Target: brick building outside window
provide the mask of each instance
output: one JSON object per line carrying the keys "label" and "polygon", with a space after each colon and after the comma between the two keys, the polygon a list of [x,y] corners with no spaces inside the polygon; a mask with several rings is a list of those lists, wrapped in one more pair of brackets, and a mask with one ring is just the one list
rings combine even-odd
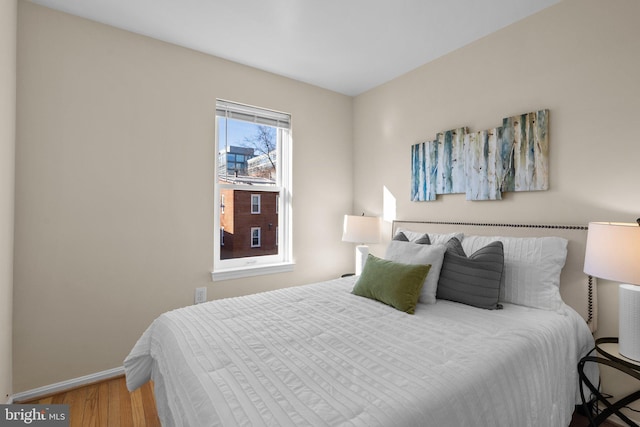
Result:
{"label": "brick building outside window", "polygon": [[[260,192],[231,189],[221,189],[221,201],[224,200],[224,205],[221,209],[220,221],[222,230],[220,253],[221,259],[227,259],[275,254],[279,251],[277,246],[278,218],[278,193],[270,192]],[[260,205],[259,213],[255,213],[255,206],[252,202],[256,199],[255,195],[259,195]],[[258,243],[255,240],[254,229],[259,229]]]}

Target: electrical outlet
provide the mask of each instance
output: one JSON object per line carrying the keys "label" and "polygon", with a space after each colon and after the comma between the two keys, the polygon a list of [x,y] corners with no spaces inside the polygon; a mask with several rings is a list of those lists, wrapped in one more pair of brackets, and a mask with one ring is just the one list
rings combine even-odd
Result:
{"label": "electrical outlet", "polygon": [[207,288],[205,287],[200,287],[195,289],[195,304],[198,304],[203,303],[207,301]]}

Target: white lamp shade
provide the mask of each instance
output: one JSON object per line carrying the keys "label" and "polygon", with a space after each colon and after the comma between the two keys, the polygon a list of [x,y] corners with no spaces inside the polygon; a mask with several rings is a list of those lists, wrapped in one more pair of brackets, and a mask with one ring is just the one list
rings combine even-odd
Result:
{"label": "white lamp shade", "polygon": [[374,217],[345,215],[344,220],[342,241],[357,243],[376,243],[380,241],[380,217]]}
{"label": "white lamp shade", "polygon": [[585,257],[584,272],[592,276],[604,279],[633,284],[640,285],[640,226],[634,223],[589,222]]}
{"label": "white lamp shade", "polygon": [[601,278],[626,283],[619,285],[619,353],[624,356],[640,362],[640,286],[634,286],[640,284],[640,225],[631,223],[615,223],[593,222],[589,223],[585,257],[584,273]]}

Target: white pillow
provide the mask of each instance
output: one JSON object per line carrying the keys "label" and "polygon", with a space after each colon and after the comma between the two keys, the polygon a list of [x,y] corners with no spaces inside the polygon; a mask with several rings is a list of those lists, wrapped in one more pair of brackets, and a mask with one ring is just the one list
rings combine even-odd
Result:
{"label": "white pillow", "polygon": [[559,310],[563,304],[560,294],[560,274],[566,260],[568,240],[558,237],[521,238],[515,237],[484,236],[465,235],[462,245],[466,253],[473,253],[477,250],[496,240],[502,241],[504,249],[504,264],[503,281],[500,294],[500,301],[532,307],[553,310]]}
{"label": "white pillow", "polygon": [[450,239],[454,237],[462,242],[464,237],[464,233],[449,233],[445,234],[433,233],[429,233],[413,231],[400,228],[395,233],[403,232],[410,242],[412,242],[427,234],[429,237],[432,245],[437,244],[441,244],[445,245]]}
{"label": "white pillow", "polygon": [[406,264],[432,264],[421,290],[419,301],[423,303],[432,304],[436,302],[436,291],[444,256],[446,249],[445,245],[434,245],[418,244],[409,242],[392,240],[389,244],[386,250],[385,259]]}

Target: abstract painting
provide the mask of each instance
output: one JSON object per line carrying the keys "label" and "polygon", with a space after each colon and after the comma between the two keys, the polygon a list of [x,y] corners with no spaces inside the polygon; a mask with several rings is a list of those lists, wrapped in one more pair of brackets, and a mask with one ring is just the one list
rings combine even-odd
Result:
{"label": "abstract painting", "polygon": [[549,109],[504,118],[501,127],[470,133],[465,127],[438,133],[435,140],[414,144],[411,149],[411,200],[416,201],[424,201],[435,200],[438,194],[465,193],[467,200],[500,200],[504,191],[532,191],[547,190],[549,186],[548,170],[549,144],[548,129]]}

